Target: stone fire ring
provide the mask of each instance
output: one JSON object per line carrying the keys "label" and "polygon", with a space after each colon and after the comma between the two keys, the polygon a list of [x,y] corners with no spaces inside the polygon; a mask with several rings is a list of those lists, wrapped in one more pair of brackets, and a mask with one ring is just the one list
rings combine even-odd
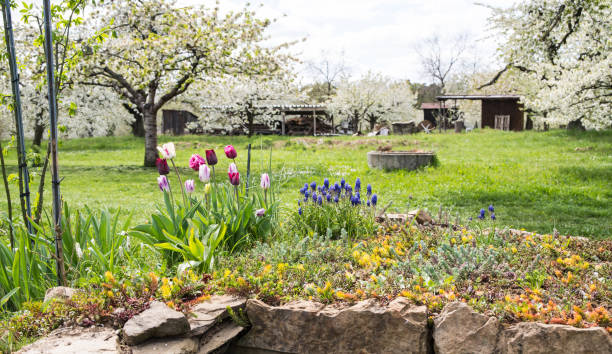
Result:
{"label": "stone fire ring", "polygon": [[385,152],[377,151],[369,151],[367,155],[368,166],[371,168],[387,170],[396,170],[400,169],[407,170],[415,170],[422,166],[428,165],[433,163],[435,153],[431,152],[392,151]]}

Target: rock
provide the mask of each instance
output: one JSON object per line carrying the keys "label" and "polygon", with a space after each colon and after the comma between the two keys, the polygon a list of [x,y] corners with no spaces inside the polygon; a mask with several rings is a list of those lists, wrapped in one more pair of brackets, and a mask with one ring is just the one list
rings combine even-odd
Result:
{"label": "rock", "polygon": [[373,169],[394,170],[400,169],[407,170],[415,170],[423,166],[431,164],[434,162],[434,152],[410,151],[390,151],[386,152],[376,151],[371,151],[367,153],[367,158],[368,166]]}
{"label": "rock", "polygon": [[135,316],[126,322],[123,329],[123,334],[125,342],[130,345],[135,345],[143,342],[150,338],[155,338],[180,335],[187,333],[190,328],[189,322],[184,314],[180,312],[171,309],[162,302],[154,301],[150,303],[150,308]]}
{"label": "rock", "polygon": [[454,353],[493,353],[496,347],[498,336],[500,332],[500,324],[496,318],[477,313],[466,304],[461,302],[454,302],[447,305],[440,314],[434,321],[434,330],[433,335],[435,352],[439,354]]}
{"label": "rock", "polygon": [[244,308],[246,303],[246,299],[227,295],[223,295],[221,296],[211,296],[211,298],[195,306],[190,315],[189,322],[192,336],[197,335],[202,335],[216,323],[228,317],[227,308],[228,306],[237,312],[239,308]]}
{"label": "rock", "polygon": [[417,223],[421,224],[425,224],[427,223],[431,224],[433,223],[433,219],[431,217],[425,210],[421,209],[415,209],[417,210],[410,211],[407,215],[413,218],[416,217],[416,219]]}
{"label": "rock", "polygon": [[227,320],[209,331],[202,338],[200,342],[200,348],[197,354],[207,354],[225,352],[229,346],[245,328],[241,327],[230,320]]}
{"label": "rock", "polygon": [[101,353],[120,353],[118,345],[118,337],[113,329],[104,327],[91,327],[87,328],[79,327],[69,327],[58,329],[52,332],[47,336],[21,349],[18,353],[23,353],[68,354]]}
{"label": "rock", "polygon": [[164,353],[165,354],[194,354],[198,352],[199,340],[197,337],[186,337],[184,338],[177,338],[153,339],[132,348],[132,354]]}
{"label": "rock", "polygon": [[578,328],[566,325],[548,324],[533,322],[525,322],[512,326],[503,333],[499,343],[498,352],[507,354],[522,353],[538,354],[551,353],[572,353],[576,354],[581,353],[612,353],[612,338],[602,327],[582,328]]}
{"label": "rock", "polygon": [[45,292],[44,302],[50,301],[51,299],[66,300],[70,299],[77,291],[77,289],[62,286],[58,286],[47,289],[46,294]]}
{"label": "rock", "polygon": [[251,330],[237,342],[237,346],[286,353],[426,353],[428,348],[427,310],[425,306],[411,306],[406,298],[398,298],[386,307],[380,305],[374,300],[365,300],[347,308],[341,309],[307,301],[302,301],[277,307],[271,307],[258,300],[248,300],[247,305],[247,313],[252,326]]}

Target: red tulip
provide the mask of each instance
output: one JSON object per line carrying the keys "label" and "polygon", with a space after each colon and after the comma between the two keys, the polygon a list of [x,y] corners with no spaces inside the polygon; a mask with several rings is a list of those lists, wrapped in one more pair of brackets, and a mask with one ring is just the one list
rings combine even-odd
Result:
{"label": "red tulip", "polygon": [[215,151],[212,149],[208,150],[206,150],[206,158],[208,165],[212,166],[216,165],[218,161]]}
{"label": "red tulip", "polygon": [[157,168],[160,175],[165,175],[169,174],[169,167],[166,159],[157,158],[156,163]]}

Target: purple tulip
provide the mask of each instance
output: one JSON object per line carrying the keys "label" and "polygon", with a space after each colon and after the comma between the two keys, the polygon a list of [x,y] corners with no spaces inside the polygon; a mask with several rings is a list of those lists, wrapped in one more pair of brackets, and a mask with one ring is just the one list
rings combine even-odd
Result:
{"label": "purple tulip", "polygon": [[157,168],[160,175],[166,175],[170,172],[168,164],[166,159],[157,158],[156,163]]}
{"label": "purple tulip", "polygon": [[158,185],[161,191],[169,191],[169,184],[167,179],[165,175],[160,175],[157,179]]}
{"label": "purple tulip", "polygon": [[227,158],[231,159],[235,159],[237,157],[237,153],[235,149],[232,145],[227,145],[224,149],[225,155],[226,153]]}
{"label": "purple tulip", "polygon": [[188,193],[192,193],[195,189],[195,187],[194,180],[190,179],[188,180],[186,180],[184,184],[185,186],[185,191]]}
{"label": "purple tulip", "polygon": [[260,217],[264,216],[265,212],[265,210],[266,209],[262,208],[255,211],[255,216]]}
{"label": "purple tulip", "polygon": [[218,161],[215,151],[212,149],[205,151],[206,159],[207,163],[212,166],[216,165]]}

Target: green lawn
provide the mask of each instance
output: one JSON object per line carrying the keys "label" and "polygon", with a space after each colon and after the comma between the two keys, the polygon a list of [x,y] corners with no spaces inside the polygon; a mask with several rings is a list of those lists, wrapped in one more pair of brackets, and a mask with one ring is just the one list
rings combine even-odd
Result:
{"label": "green lawn", "polygon": [[[237,164],[242,174],[246,168],[246,147],[249,142],[253,143],[252,178],[258,184],[259,173],[267,168],[271,147],[272,153],[273,182],[282,183],[282,201],[289,208],[297,208],[298,190],[304,183],[329,177],[332,182],[344,177],[351,183],[360,176],[364,184],[371,183],[379,197],[381,206],[393,201],[391,210],[404,211],[418,206],[428,208],[436,216],[440,205],[454,217],[458,214],[464,220],[470,216],[475,218],[480,208],[493,204],[497,215],[497,224],[546,233],[556,228],[562,234],[590,236],[599,239],[612,239],[612,131],[594,132],[568,132],[563,130],[520,133],[480,130],[466,134],[441,134],[380,137],[257,137],[165,136],[160,138],[161,142],[173,141],[177,143],[177,160],[183,173],[197,180],[197,174],[188,168],[188,159],[194,151],[204,155],[204,148],[215,148],[219,157],[216,174],[225,179],[228,161],[223,154],[223,145],[234,144],[239,154]],[[127,212],[133,212],[135,221],[144,221],[161,198],[156,182],[157,170],[142,168],[144,140],[130,137],[105,137],[62,141],[60,148],[60,168],[63,198],[74,207],[82,205],[120,207]],[[434,149],[440,165],[413,172],[383,172],[368,169],[365,152],[376,149],[380,145],[393,145],[394,149]],[[9,173],[17,173],[14,148],[8,158]],[[6,209],[6,197],[2,187],[0,206],[2,214]],[[12,197],[17,208],[17,188],[13,185]],[[50,192],[45,194],[46,202],[50,197]]]}

